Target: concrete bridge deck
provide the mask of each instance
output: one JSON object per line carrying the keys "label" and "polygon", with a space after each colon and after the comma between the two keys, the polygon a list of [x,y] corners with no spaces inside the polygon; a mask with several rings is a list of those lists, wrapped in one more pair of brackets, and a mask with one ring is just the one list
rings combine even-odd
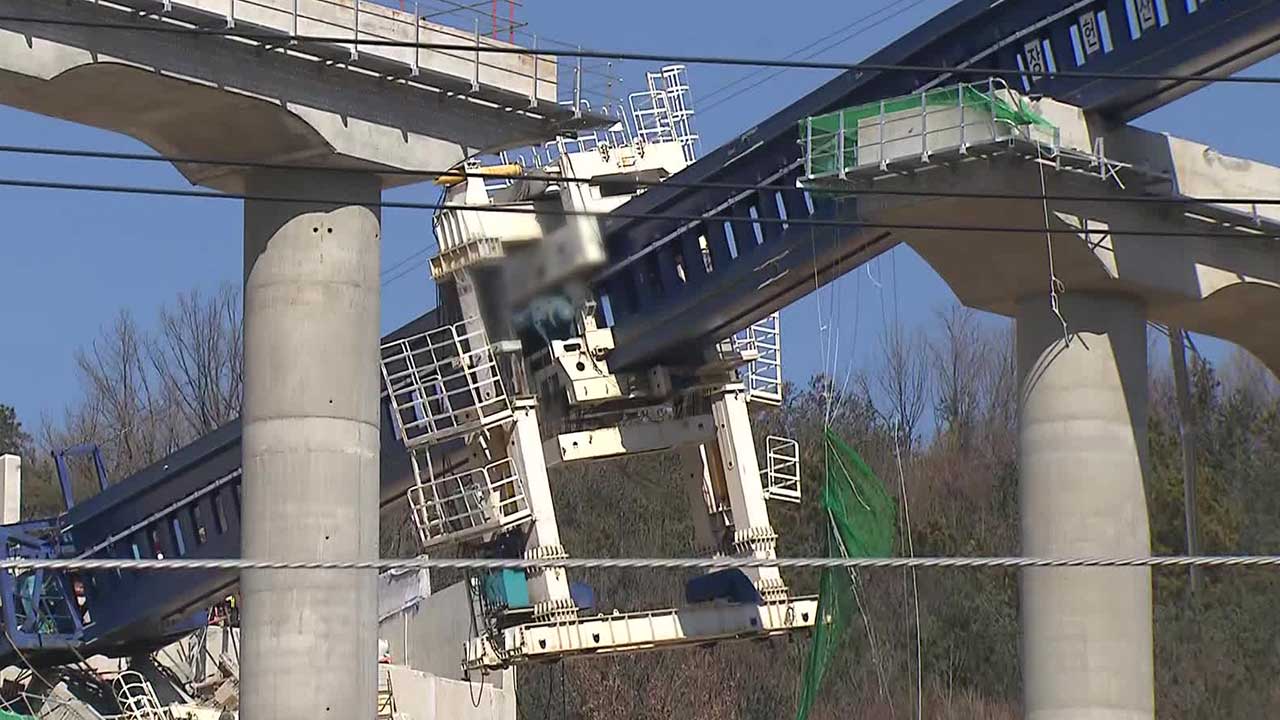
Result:
{"label": "concrete bridge deck", "polygon": [[[531,144],[594,121],[557,102],[556,59],[532,53],[494,53],[361,44],[370,42],[429,43],[512,49],[514,45],[434,23],[364,0],[72,0],[0,0],[0,16],[48,19],[54,23],[0,21],[0,103],[133,136],[166,155],[248,161],[317,164],[376,172],[380,169],[441,170],[476,152]],[[234,166],[178,166],[190,181],[223,190],[243,191],[243,182]],[[252,37],[192,36],[191,32],[229,30]],[[403,176],[383,175],[383,187],[411,181]],[[350,42],[320,42],[306,38],[351,38]],[[135,25],[152,30],[121,30],[118,25]]]}

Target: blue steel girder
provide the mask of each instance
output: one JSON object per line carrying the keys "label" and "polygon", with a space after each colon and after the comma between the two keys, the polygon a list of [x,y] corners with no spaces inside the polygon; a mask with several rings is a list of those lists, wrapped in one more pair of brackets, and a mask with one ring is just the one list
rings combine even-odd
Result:
{"label": "blue steel girder", "polygon": [[[732,192],[656,187],[621,208],[628,214],[722,214],[751,219],[733,223],[613,218],[605,225],[611,266],[597,288],[609,298],[619,347],[610,361],[620,368],[659,356],[678,357],[683,350],[728,335],[883,251],[895,242],[891,234],[857,228],[816,228],[768,221],[801,218],[856,218],[856,203],[809,197],[800,190]],[[1272,53],[1280,23],[1280,3],[1270,0],[964,0],[870,58],[870,63],[1025,68],[1034,51],[1055,69],[1164,74],[1233,71]],[[59,521],[67,551],[102,557],[170,557],[239,557],[239,427],[236,421],[74,507]],[[804,117],[960,79],[923,72],[846,72],[702,159],[678,175],[679,180],[788,185],[798,178],[800,155],[796,128]],[[157,645],[191,627],[200,610],[236,584],[236,572],[95,573],[88,581],[92,621],[83,627],[83,650],[117,654]],[[1012,86],[1055,96],[1121,122],[1196,89],[1199,83],[1061,78],[1020,86],[1020,76],[1008,75]],[[382,478],[383,503],[402,497],[410,478],[406,454],[383,417]],[[420,332],[440,323],[432,312],[390,336]],[[1089,16],[1101,35],[1095,52],[1081,38]],[[27,657],[36,663],[58,659],[57,649]]]}
{"label": "blue steel girder", "polygon": [[[815,251],[811,229],[769,223],[767,219],[835,216],[830,200],[795,191],[733,191],[659,186],[624,204],[605,224],[609,266],[596,278],[596,290],[608,301],[617,348],[609,359],[617,369],[660,360],[689,359],[699,348],[735,332],[805,294],[795,280],[765,269],[779,257],[790,258],[792,274],[805,268],[812,292],[815,278],[833,280],[837,264],[846,271],[858,266],[852,259],[872,256],[860,248],[867,238],[853,226],[841,235],[820,227],[816,234],[851,247]],[[1280,44],[1280,1],[1261,0],[963,0],[869,58],[866,64],[1004,69],[1002,77],[1013,88],[1079,105],[1110,122],[1124,122],[1204,86],[1204,82],[1031,76],[1036,69],[1111,74],[1184,75],[1233,72],[1275,53]],[[798,126],[805,117],[977,77],[922,71],[849,71],[830,81],[693,164],[672,178],[683,183],[792,184],[802,170]],[[685,217],[710,215],[763,218],[766,222],[738,221],[727,231],[723,221],[688,221]],[[710,267],[696,261],[705,245]],[[884,236],[876,243],[882,249],[893,242]],[[856,219],[856,205],[841,214]]]}

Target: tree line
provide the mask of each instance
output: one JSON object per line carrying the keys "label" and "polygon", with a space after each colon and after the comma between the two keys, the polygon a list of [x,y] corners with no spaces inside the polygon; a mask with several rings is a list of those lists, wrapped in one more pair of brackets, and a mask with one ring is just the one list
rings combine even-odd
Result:
{"label": "tree line", "polygon": [[[1017,375],[1011,323],[952,306],[923,329],[887,328],[878,340],[870,367],[837,370],[788,389],[783,406],[756,414],[756,440],[778,433],[800,442],[805,499],[800,505],[771,505],[782,556],[823,555],[823,521],[816,499],[824,479],[822,429],[829,426],[862,454],[900,503],[897,554],[983,556],[1019,554],[1017,482]],[[150,331],[125,312],[75,355],[80,392],[61,416],[25,430],[10,408],[0,405],[0,450],[24,456],[24,517],[54,513],[62,505],[47,457],[49,450],[89,441],[102,446],[112,480],[124,477],[238,415],[242,390],[240,300],[234,288],[187,293],[162,310]],[[867,622],[853,626],[812,717],[913,718],[919,686],[926,718],[1020,718],[1017,572],[1010,570],[921,570],[914,579],[901,570],[864,572],[860,599]],[[521,673],[521,718],[782,718],[792,714],[807,640],[795,637],[659,653],[596,658],[525,668]],[[1280,582],[1274,570],[1206,570],[1202,589],[1192,597],[1185,570],[1155,571],[1157,714],[1163,718],[1250,718],[1280,716],[1280,623],[1275,614]],[[1201,552],[1280,554],[1280,393],[1273,375],[1240,351],[1217,365],[1193,355],[1190,392],[1197,423]],[[657,454],[559,469],[552,475],[564,544],[576,556],[684,556],[692,552],[693,531],[674,456]],[[1186,552],[1177,403],[1164,339],[1153,335],[1150,351],[1150,469],[1146,482],[1154,553]],[[644,570],[574,573],[594,588],[600,612],[680,605],[686,573]],[[407,516],[396,513],[383,519],[383,555],[402,556],[418,552]],[[794,593],[816,593],[816,573],[793,572],[786,575]],[[76,482],[91,482],[81,467]]]}
{"label": "tree line", "polygon": [[[78,391],[58,417],[45,417],[37,429],[24,429],[10,408],[0,410],[0,445],[23,457],[23,517],[47,516],[59,512],[63,504],[50,452],[89,442],[101,447],[109,482],[120,480],[240,415],[242,393],[242,331],[240,294],[227,284],[211,293],[191,290],[160,310],[150,330],[144,328],[130,312],[123,310],[86,345],[77,350],[74,357]],[[89,460],[71,462],[74,496],[79,500],[96,491],[97,483]]]}

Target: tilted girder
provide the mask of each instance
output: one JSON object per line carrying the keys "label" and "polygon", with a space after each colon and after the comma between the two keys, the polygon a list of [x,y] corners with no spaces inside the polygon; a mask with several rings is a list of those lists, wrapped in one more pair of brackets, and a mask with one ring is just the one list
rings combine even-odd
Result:
{"label": "tilted girder", "polygon": [[[1162,106],[1203,86],[1203,82],[1153,79],[1150,75],[1231,73],[1274,54],[1280,41],[1280,4],[1266,0],[1235,2],[1136,2],[1132,17],[1124,0],[1047,0],[1035,2],[963,0],[867,59],[867,65],[907,65],[923,68],[915,71],[848,71],[710,153],[672,178],[675,183],[712,182],[742,184],[794,185],[800,176],[801,152],[797,128],[805,117],[978,77],[942,73],[924,68],[999,68],[1011,88],[1031,94],[1045,94],[1115,125]],[[618,350],[610,360],[619,369],[685,355],[693,349],[743,328],[814,289],[885,250],[887,233],[781,224],[778,219],[834,219],[840,216],[832,200],[807,196],[803,191],[694,189],[675,184],[654,188],[619,208],[605,226],[609,265],[595,278],[596,291],[608,298]],[[1147,78],[1034,77],[1035,69],[1104,74],[1140,74]],[[680,258],[696,253],[703,237],[713,259],[710,273]],[[690,215],[744,218],[738,222],[684,220]],[[677,273],[677,265],[696,272]]]}

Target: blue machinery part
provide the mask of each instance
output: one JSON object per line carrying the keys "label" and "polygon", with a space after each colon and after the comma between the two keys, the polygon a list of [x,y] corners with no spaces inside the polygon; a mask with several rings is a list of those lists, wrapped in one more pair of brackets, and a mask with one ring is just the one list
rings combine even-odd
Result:
{"label": "blue machinery part", "polygon": [[692,578],[686,582],[686,603],[693,604],[720,600],[740,604],[761,604],[763,599],[755,585],[740,568],[729,568]]}
{"label": "blue machinery part", "polygon": [[524,572],[520,570],[508,569],[502,569],[484,575],[482,584],[486,602],[491,607],[504,611],[522,610],[532,607],[529,596],[527,580]]}
{"label": "blue machinery part", "polygon": [[[15,647],[29,651],[60,652],[81,642],[85,619],[78,609],[73,581],[63,574],[36,570],[19,573],[0,573],[0,610],[3,614],[4,630],[3,647],[10,652]],[[36,520],[0,527],[0,538],[7,558],[47,559],[59,557],[61,545],[57,523],[52,520]]]}
{"label": "blue machinery part", "polygon": [[[612,311],[616,348],[609,361],[617,370],[656,360],[679,360],[795,300],[838,276],[897,242],[888,234],[751,222],[691,222],[619,216],[605,224],[610,265],[597,279],[596,289]],[[1075,70],[1099,73],[1187,74],[1236,71],[1274,53],[1280,42],[1280,3],[1273,0],[963,0],[870,58],[871,63],[927,66]],[[240,432],[237,420],[77,505],[64,483],[69,509],[61,517],[0,528],[7,552],[25,557],[238,557],[240,532]],[[5,636],[0,661],[46,665],[75,659],[75,653],[129,654],[158,647],[196,626],[204,609],[224,596],[238,581],[235,572],[109,573],[79,577],[58,573],[0,574]],[[795,131],[801,118],[961,79],[923,70],[916,72],[846,72],[677,174],[678,180],[780,185],[797,181],[801,166]],[[769,219],[856,217],[856,205],[845,209],[797,190],[740,192],[656,186],[620,208],[626,214],[726,215]],[[1126,121],[1193,91],[1204,83],[1150,79],[1026,78],[1006,74],[1010,86],[1080,105],[1109,121]],[[405,452],[383,417],[381,495],[384,505],[402,497],[412,479]],[[433,311],[391,335],[389,339],[442,325]],[[702,264],[699,237],[706,237],[712,268]]]}

